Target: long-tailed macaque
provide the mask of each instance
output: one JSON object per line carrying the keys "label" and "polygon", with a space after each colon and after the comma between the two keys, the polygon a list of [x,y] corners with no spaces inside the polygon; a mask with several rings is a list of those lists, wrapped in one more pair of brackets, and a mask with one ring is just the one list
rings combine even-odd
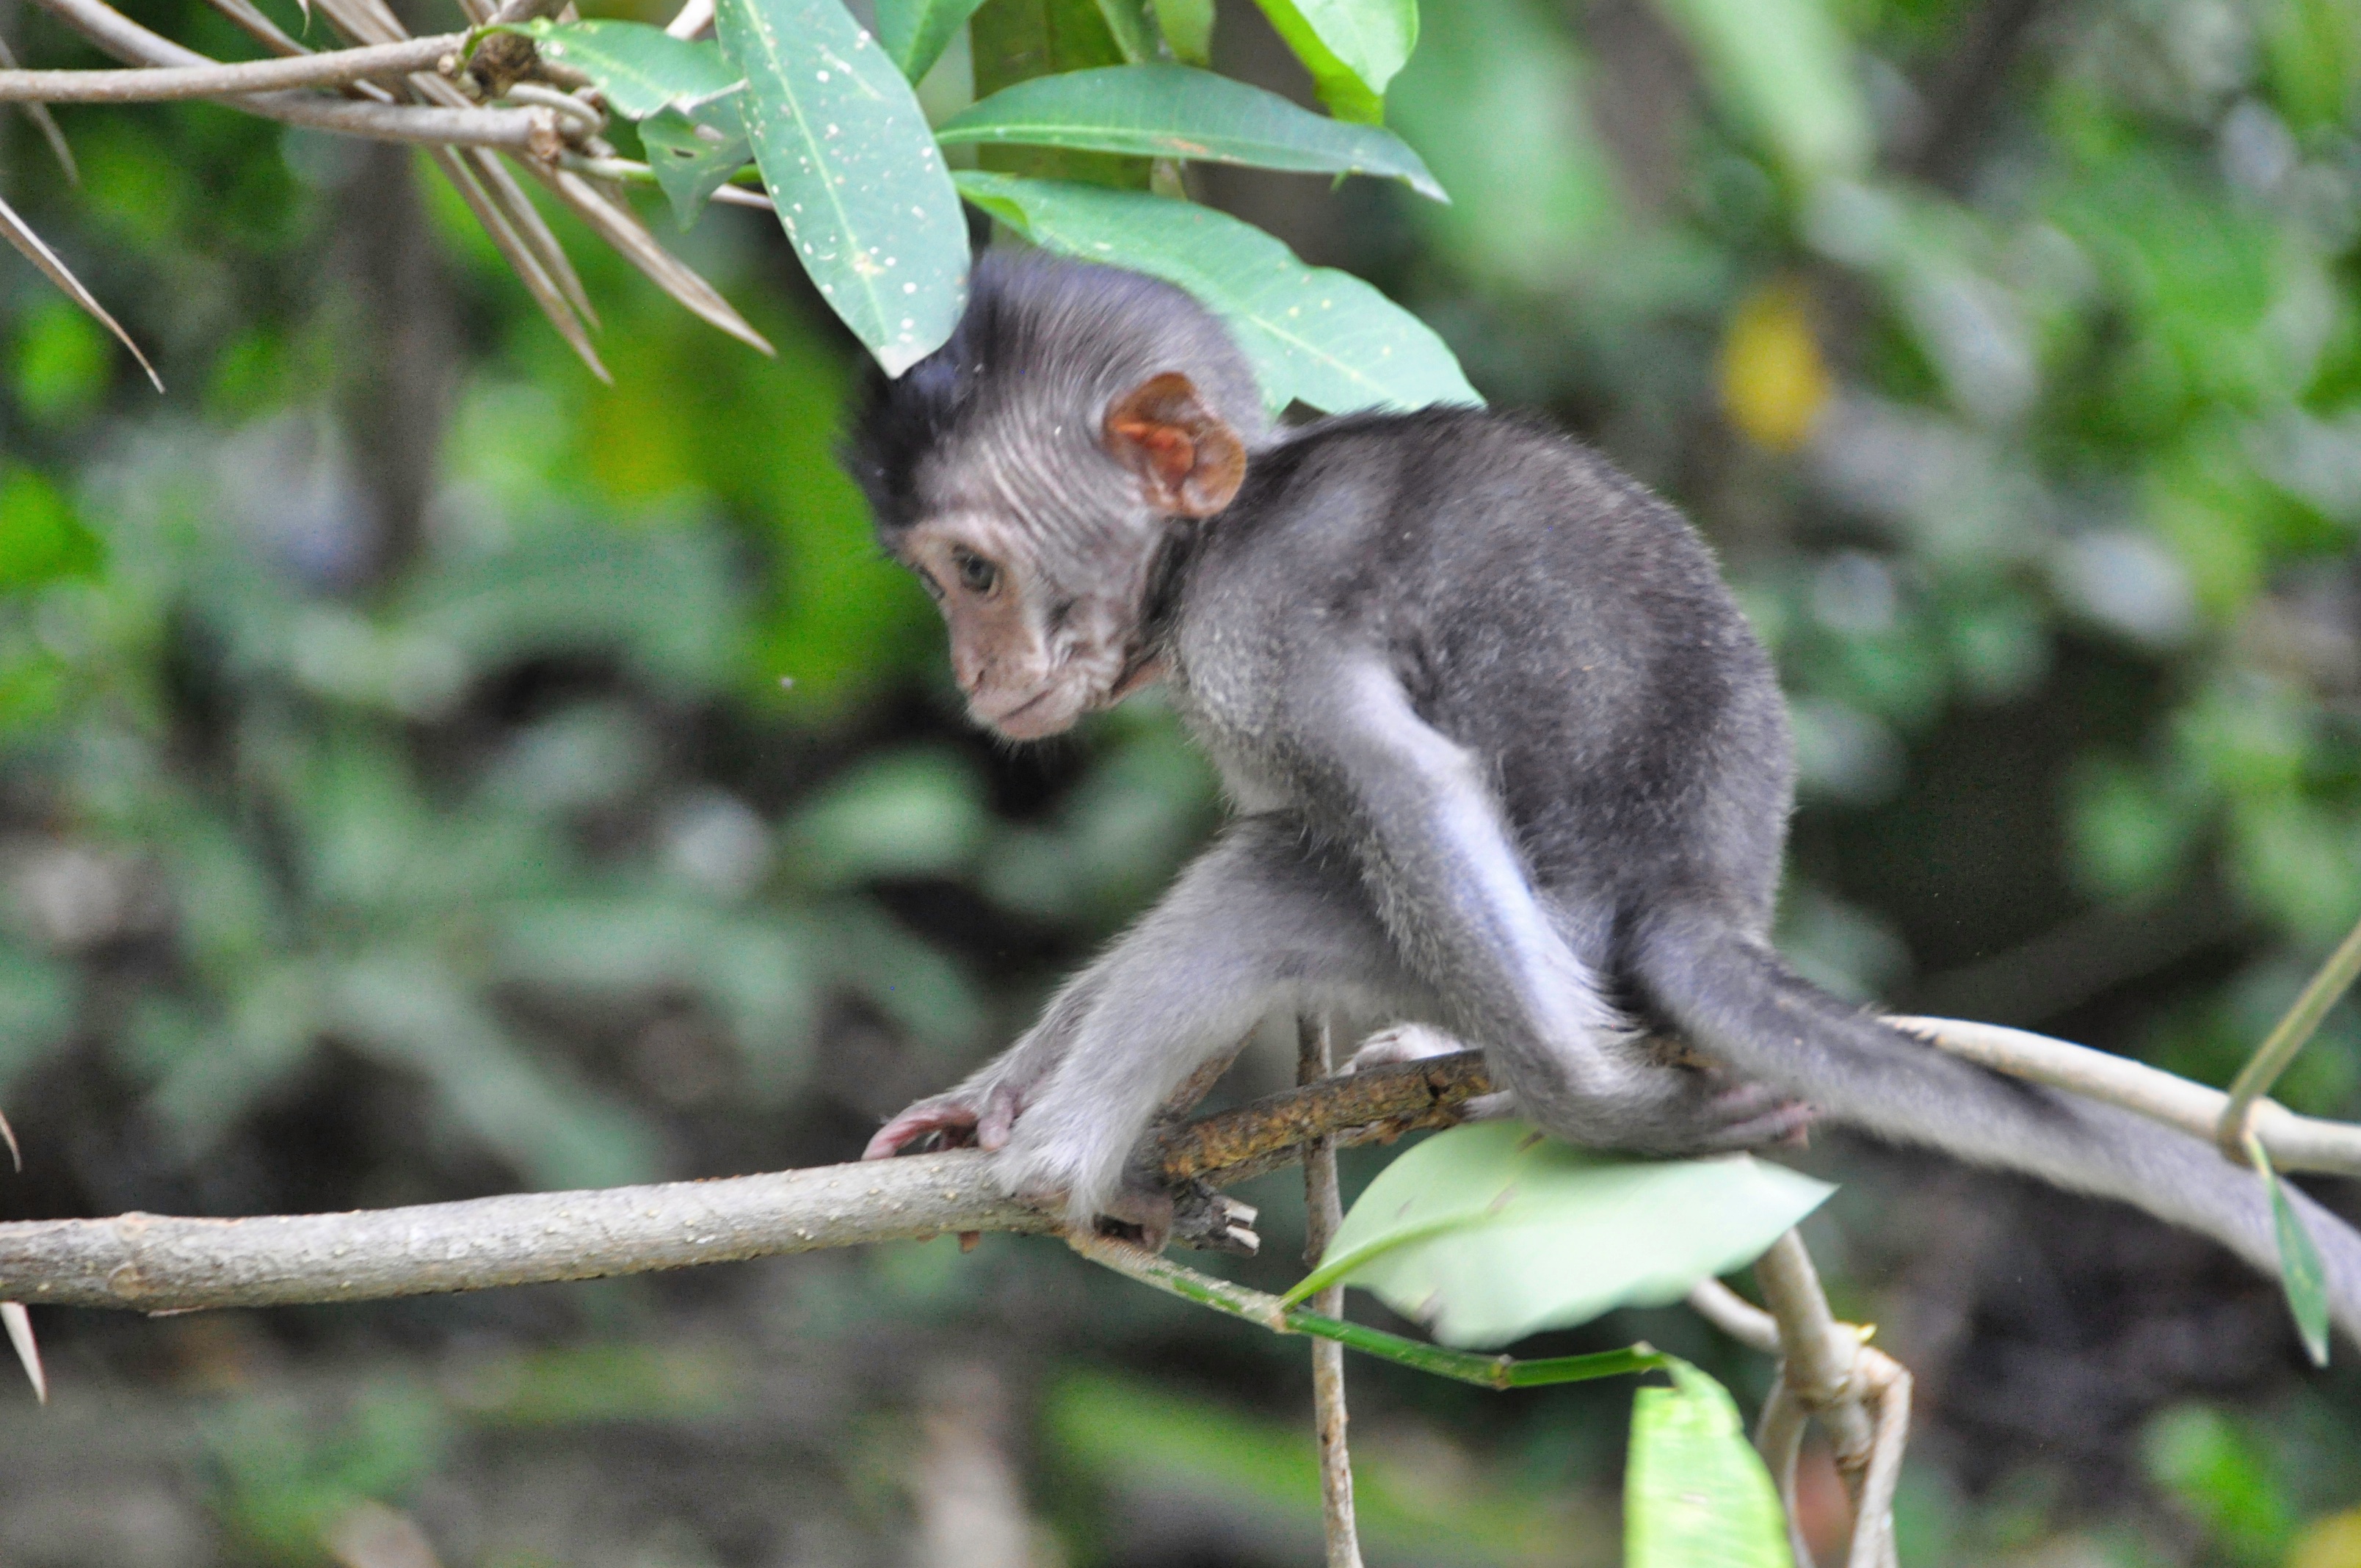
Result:
{"label": "long-tailed macaque", "polygon": [[[2125,1201],[2213,1236],[2261,1268],[2274,1268],[2273,1224],[2261,1179],[2182,1132],[1967,1064],[1828,996],[1787,968],[1767,941],[1794,784],[1786,716],[1773,670],[1700,541],[1678,513],[1594,454],[1529,420],[1464,407],[1358,414],[1273,430],[1248,365],[1218,320],[1176,288],[1108,267],[992,255],[978,267],[970,311],[945,347],[870,394],[849,448],[889,552],[919,575],[947,620],[952,668],[976,720],[1016,740],[1048,736],[1159,679],[1222,775],[1235,817],[1148,916],[1062,989],[1029,1034],[954,1089],[906,1109],[875,1136],[873,1157],[938,1134],[993,1149],[1006,1190],[1062,1204],[1077,1225],[1109,1214],[1161,1244],[1170,1201],[1126,1174],[1127,1157],[1175,1086],[1274,1010],[1329,1013],[1472,1043],[1519,1113],[1575,1143],[1657,1154],[1736,1149],[1784,1138],[1813,1115]],[[2361,1335],[2361,1235],[2306,1201],[2345,1332]],[[1683,1038],[1711,1065],[1669,1063],[1641,1042],[1652,1027]]]}

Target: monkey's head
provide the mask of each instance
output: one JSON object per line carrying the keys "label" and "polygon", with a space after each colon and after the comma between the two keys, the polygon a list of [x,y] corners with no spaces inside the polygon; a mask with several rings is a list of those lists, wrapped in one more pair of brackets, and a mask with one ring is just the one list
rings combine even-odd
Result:
{"label": "monkey's head", "polygon": [[1016,740],[1054,735],[1153,678],[1145,609],[1158,559],[1178,533],[1224,510],[1236,492],[1266,421],[1252,370],[1219,321],[1180,289],[1125,270],[1040,256],[991,253],[975,269],[968,311],[950,341],[895,381],[875,374],[848,444],[847,463],[870,498],[884,548],[918,575],[946,618],[953,671],[975,720]]}

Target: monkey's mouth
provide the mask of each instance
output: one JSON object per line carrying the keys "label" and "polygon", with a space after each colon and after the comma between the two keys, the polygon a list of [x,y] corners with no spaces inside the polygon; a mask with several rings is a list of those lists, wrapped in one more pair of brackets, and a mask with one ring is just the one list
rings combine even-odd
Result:
{"label": "monkey's mouth", "polygon": [[1026,740],[1046,738],[1070,729],[1081,713],[1082,705],[1055,703],[1068,688],[1053,683],[1011,708],[994,714],[976,707],[976,717],[987,727],[1012,740]]}

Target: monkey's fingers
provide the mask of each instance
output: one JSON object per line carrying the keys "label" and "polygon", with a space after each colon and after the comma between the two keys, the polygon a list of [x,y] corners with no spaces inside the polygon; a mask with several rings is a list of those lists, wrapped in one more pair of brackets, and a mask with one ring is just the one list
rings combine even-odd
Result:
{"label": "monkey's fingers", "polygon": [[1021,1095],[1013,1088],[1003,1084],[991,1091],[974,1124],[977,1146],[987,1151],[997,1151],[1008,1143],[1016,1119],[1023,1108]]}
{"label": "monkey's fingers", "polygon": [[868,1143],[861,1157],[865,1160],[892,1157],[902,1152],[905,1146],[933,1134],[943,1134],[950,1142],[966,1143],[977,1125],[977,1113],[972,1106],[937,1102],[922,1102],[908,1107],[884,1125]]}
{"label": "monkey's fingers", "polygon": [[1700,1142],[1698,1153],[1719,1153],[1754,1149],[1783,1144],[1801,1144],[1817,1113],[1817,1108],[1764,1083],[1739,1082],[1715,1095],[1711,1103],[1716,1124]]}

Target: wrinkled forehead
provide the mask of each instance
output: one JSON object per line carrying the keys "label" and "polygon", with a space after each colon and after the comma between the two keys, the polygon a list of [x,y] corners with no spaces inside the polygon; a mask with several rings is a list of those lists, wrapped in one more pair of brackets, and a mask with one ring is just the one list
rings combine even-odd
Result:
{"label": "wrinkled forehead", "polygon": [[909,525],[993,529],[1011,543],[1028,536],[1043,549],[1088,548],[1136,523],[1127,514],[1137,508],[1131,479],[1102,445],[1096,426],[1104,410],[983,422],[942,444],[917,466]]}

